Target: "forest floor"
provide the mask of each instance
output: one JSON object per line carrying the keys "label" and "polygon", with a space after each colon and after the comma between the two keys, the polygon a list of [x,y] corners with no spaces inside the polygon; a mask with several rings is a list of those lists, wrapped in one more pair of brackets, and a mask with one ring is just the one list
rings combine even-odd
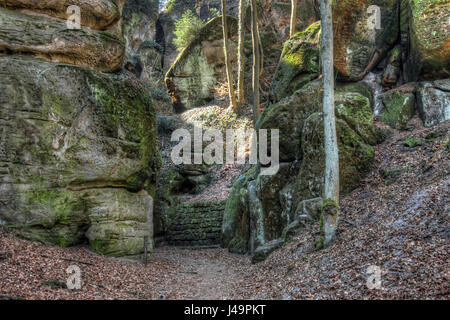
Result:
{"label": "forest floor", "polygon": [[[65,248],[22,240],[10,231],[0,228],[0,297],[31,299],[330,299],[450,299],[450,229],[449,225],[450,193],[450,122],[431,128],[424,128],[417,117],[410,123],[415,130],[396,132],[376,148],[374,164],[370,173],[353,192],[340,200],[341,215],[336,242],[326,249],[316,250],[313,245],[320,228],[316,225],[304,229],[281,249],[271,254],[267,260],[255,265],[251,264],[250,257],[231,254],[224,249],[189,250],[169,247],[156,248],[152,261],[146,266],[141,263],[103,257],[90,252],[84,247]],[[68,290],[65,285],[68,275],[65,270],[71,265],[80,266],[82,286],[80,290]],[[380,286],[374,289],[367,287],[371,269],[380,271]]]}

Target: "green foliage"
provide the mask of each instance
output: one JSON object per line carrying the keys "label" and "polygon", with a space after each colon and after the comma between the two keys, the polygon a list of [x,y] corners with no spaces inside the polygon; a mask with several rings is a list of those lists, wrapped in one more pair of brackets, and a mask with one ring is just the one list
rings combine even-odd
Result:
{"label": "green foliage", "polygon": [[221,14],[219,10],[215,8],[210,8],[210,16],[211,16],[210,20],[221,16]]}
{"label": "green foliage", "polygon": [[204,22],[194,14],[191,10],[187,10],[182,16],[182,17],[175,22],[175,29],[174,33],[177,37],[173,40],[173,44],[179,49],[184,49],[199,33],[201,29],[204,25]]}
{"label": "green foliage", "polygon": [[420,146],[422,145],[422,141],[416,137],[409,137],[404,141],[404,145],[411,148],[414,147]]}

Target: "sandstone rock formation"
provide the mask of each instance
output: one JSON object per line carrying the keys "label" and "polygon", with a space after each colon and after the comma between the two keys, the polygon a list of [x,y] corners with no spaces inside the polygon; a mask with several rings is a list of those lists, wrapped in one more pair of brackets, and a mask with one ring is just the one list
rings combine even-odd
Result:
{"label": "sandstone rock formation", "polygon": [[449,21],[450,17],[450,3],[445,0],[401,0],[401,37],[404,54],[405,72],[408,81],[449,78],[450,74],[450,25]]}
{"label": "sandstone rock formation", "polygon": [[155,40],[156,27],[156,23],[158,16],[158,6],[159,2],[155,0],[149,0],[145,1],[139,0],[127,0],[123,10],[123,30],[124,36],[127,40],[129,47],[136,53],[142,43],[147,40]]}
{"label": "sandstone rock formation", "polygon": [[284,44],[284,48],[278,65],[270,87],[270,93],[272,101],[278,101],[290,95],[295,91],[315,78],[319,76],[319,56],[320,26],[320,22],[316,22],[309,26],[305,31],[297,33]]}
{"label": "sandstone rock formation", "polygon": [[450,120],[450,79],[443,80],[438,80],[431,82],[421,82],[417,91],[417,104],[418,110],[422,118],[424,125],[428,127]]}
{"label": "sandstone rock formation", "polygon": [[[398,37],[399,31],[398,9],[397,0],[382,0],[374,1],[347,0],[336,2],[333,6],[333,17],[334,31],[335,65],[340,79],[353,81],[362,79],[366,73],[375,66],[393,45],[396,41]],[[379,7],[380,19],[378,27],[377,25],[377,10],[373,6]]]}
{"label": "sandstone rock formation", "polygon": [[[0,155],[0,224],[15,229],[27,238],[67,246],[88,242],[93,250],[102,254],[141,259],[144,246],[144,236],[148,236],[149,254],[153,246],[153,201],[157,172],[161,163],[156,145],[155,111],[149,94],[138,80],[127,73],[107,74],[98,71],[117,71],[122,68],[125,46],[118,25],[123,1],[5,1],[1,3],[9,9],[0,9],[1,24],[0,37],[0,132],[1,136]],[[65,5],[80,5],[82,11],[81,30],[68,30],[64,17]]]}
{"label": "sandstone rock formation", "polygon": [[[302,201],[314,198],[321,197],[323,185],[324,157],[322,116],[320,112],[322,98],[320,84],[314,82],[295,92],[292,96],[268,108],[262,115],[257,128],[280,129],[280,162],[280,169],[274,176],[260,176],[260,165],[255,166],[235,182],[225,209],[222,231],[222,244],[234,252],[252,252],[267,242],[281,237],[284,229],[298,217],[303,211]],[[356,91],[352,86],[345,86],[335,93],[340,166],[341,192],[346,194],[354,188],[369,169],[374,157],[373,145],[378,142],[369,98]],[[316,214],[310,221],[318,218]]]}
{"label": "sandstone rock formation", "polygon": [[15,9],[22,9],[33,12],[45,14],[57,18],[66,19],[69,17],[68,10],[69,6],[77,6],[80,8],[81,18],[81,25],[86,26],[92,29],[101,30],[109,29],[120,20],[123,6],[125,0],[0,0],[0,6],[4,8]]}
{"label": "sandstone rock formation", "polygon": [[[210,101],[213,97],[212,90],[218,80],[224,79],[224,59],[221,18],[220,17],[212,20],[203,27],[200,33],[179,55],[167,73],[165,78],[165,82],[173,101],[174,108],[176,112],[181,112],[185,110],[200,106]],[[235,39],[237,28],[237,22],[235,18],[229,17],[229,28],[230,38]],[[235,56],[231,60],[236,60]],[[231,45],[232,48],[237,46]]]}
{"label": "sandstone rock formation", "polygon": [[0,9],[0,19],[2,26],[0,30],[0,53],[17,53],[31,55],[51,61],[57,61],[89,67],[99,71],[107,72],[116,71],[122,67],[125,50],[124,41],[119,37],[106,31],[98,31],[83,27],[79,30],[72,30],[68,29],[65,21],[55,20],[47,17],[25,14],[15,11]]}

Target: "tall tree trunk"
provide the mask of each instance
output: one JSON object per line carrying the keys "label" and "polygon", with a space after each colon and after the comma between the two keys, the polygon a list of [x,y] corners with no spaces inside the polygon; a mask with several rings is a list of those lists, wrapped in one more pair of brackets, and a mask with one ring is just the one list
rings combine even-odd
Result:
{"label": "tall tree trunk", "polygon": [[238,101],[239,105],[243,105],[245,102],[245,94],[244,90],[245,90],[244,84],[245,72],[245,59],[244,52],[245,30],[244,24],[245,12],[245,0],[239,0],[239,31],[238,58]]}
{"label": "tall tree trunk", "polygon": [[252,35],[253,57],[253,116],[255,126],[259,116],[259,107],[260,101],[259,86],[260,64],[260,40],[258,36],[258,30],[257,11],[256,0],[251,0],[251,22]]}
{"label": "tall tree trunk", "polygon": [[299,0],[291,0],[291,10],[290,29],[290,37],[291,37],[296,33],[296,29],[297,11],[297,1]]}
{"label": "tall tree trunk", "polygon": [[228,31],[227,23],[226,8],[226,0],[221,0],[222,8],[222,21],[223,29],[224,47],[225,61],[227,77],[228,84],[229,88],[229,92],[230,102],[233,110],[237,111],[237,106],[234,85],[232,70],[229,58],[229,54]]}
{"label": "tall tree trunk", "polygon": [[259,26],[257,23],[257,28],[258,44],[259,42],[258,46],[260,54],[259,59],[259,73],[260,77],[262,76],[264,69],[263,64],[264,66],[264,52],[261,38],[260,35]]}
{"label": "tall tree trunk", "polygon": [[324,125],[324,141],[326,162],[324,196],[325,201],[322,214],[323,226],[324,245],[327,245],[334,237],[337,226],[338,214],[339,210],[338,206],[339,202],[339,162],[336,129],[335,107],[334,96],[333,37],[332,12],[331,0],[321,0],[321,15],[322,33],[321,52],[324,98],[323,103]]}

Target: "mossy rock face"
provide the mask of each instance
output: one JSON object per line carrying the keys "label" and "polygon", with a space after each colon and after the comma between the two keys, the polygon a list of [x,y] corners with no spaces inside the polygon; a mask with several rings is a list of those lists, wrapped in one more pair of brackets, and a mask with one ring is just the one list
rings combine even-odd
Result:
{"label": "mossy rock face", "polygon": [[122,66],[124,60],[125,50],[125,44],[122,37],[106,31],[93,30],[87,27],[82,27],[78,30],[74,30],[68,29],[65,21],[57,19],[49,19],[43,16],[37,15],[30,15],[15,11],[7,10],[0,8],[0,20],[2,24],[0,31],[0,53],[11,53],[24,54],[33,56],[50,61],[56,61],[88,67],[103,72],[107,72],[118,71]]}
{"label": "mossy rock face", "polygon": [[414,104],[415,98],[413,93],[409,92],[403,92],[398,90],[395,90],[384,93],[381,97],[384,105],[384,108],[381,113],[380,117],[383,122],[389,125],[393,128],[403,130],[407,128],[407,123],[412,117],[414,113]]}
{"label": "mossy rock face", "polygon": [[[298,199],[308,199],[322,196],[324,183],[325,157],[323,142],[323,116],[319,113],[313,113],[305,122],[302,139],[303,159],[299,174],[297,178],[295,196]],[[362,177],[369,171],[374,158],[374,148],[366,143],[349,125],[345,120],[337,119],[336,124],[339,153],[340,185],[340,192],[346,194],[356,187]]]}
{"label": "mossy rock face", "polygon": [[318,76],[319,72],[319,58],[320,22],[315,22],[304,31],[296,34],[285,43],[282,54],[270,87],[270,96],[273,101],[278,101],[288,96],[305,85]]}
{"label": "mossy rock face", "polygon": [[[283,161],[277,173],[271,176],[260,175],[260,169],[256,166],[236,181],[228,199],[222,229],[222,245],[234,252],[251,252],[271,241],[282,236],[284,228],[297,219],[305,223],[318,221],[317,207],[321,202],[325,164],[323,129],[323,119],[321,111],[323,96],[319,82],[314,82],[297,91],[290,97],[266,109],[256,128],[280,129],[280,157]],[[362,86],[349,86],[343,85],[335,92],[335,105],[340,163],[341,192],[346,193],[352,190],[369,170],[374,158],[374,145],[378,142],[369,98],[357,91],[360,91],[371,98],[371,93]]]}
{"label": "mossy rock face", "polygon": [[387,65],[384,70],[381,79],[381,84],[385,87],[395,87],[398,82],[400,77],[401,69],[401,58],[402,58],[400,45],[396,45],[391,51],[388,56]]}
{"label": "mossy rock face", "polygon": [[420,82],[416,94],[417,108],[424,124],[424,126],[429,127],[450,120],[450,79],[446,79],[442,80],[438,80],[430,82]]}
{"label": "mossy rock face", "polygon": [[[361,80],[369,70],[365,70],[370,64],[375,55],[378,55],[378,61],[382,58],[397,40],[399,32],[398,21],[398,5],[397,0],[342,0],[338,1],[333,1],[333,28],[335,36],[334,39],[334,64],[338,74],[339,79],[352,81]],[[368,9],[372,6],[378,6],[380,10],[380,29],[376,29],[371,22],[377,13]]]}
{"label": "mossy rock face", "polygon": [[[335,93],[335,112],[337,119],[337,127],[340,162],[340,179],[341,192],[347,193],[354,187],[369,168],[374,156],[374,150],[372,146],[377,143],[377,133],[373,121],[372,109],[368,98],[356,92],[347,92],[342,88]],[[322,98],[312,100],[317,101],[315,108],[303,122],[300,145],[302,157],[302,161],[299,174],[297,178],[295,196],[299,201],[322,196],[324,162],[323,131],[323,120],[320,112]],[[321,96],[321,90],[318,86],[316,95]],[[353,90],[349,86],[347,90]]]}
{"label": "mossy rock face", "polygon": [[[30,238],[54,243],[64,246],[76,244],[86,240],[84,233],[90,226],[93,220],[90,216],[99,213],[100,207],[109,217],[110,222],[127,221],[138,224],[140,229],[152,230],[144,226],[151,222],[149,195],[154,197],[156,174],[161,163],[156,145],[155,114],[151,100],[139,83],[132,79],[99,73],[85,68],[61,64],[55,64],[24,57],[8,56],[0,58],[0,92],[0,119],[6,119],[0,123],[1,140],[0,155],[1,171],[0,198],[9,200],[2,202],[0,209],[0,221],[25,232]],[[129,255],[122,249],[115,251],[108,249],[105,254]],[[134,238],[133,231],[122,233]],[[122,241],[118,235],[117,244]],[[100,237],[106,242],[108,237]]]}
{"label": "mossy rock face", "polygon": [[[225,80],[226,75],[224,65],[223,35],[221,17],[218,17],[211,20],[202,28],[196,38],[185,48],[180,52],[177,58],[168,71],[165,77],[165,82],[172,99],[175,111],[179,112],[204,105],[213,99],[213,94],[212,90],[219,80]],[[236,45],[232,39],[236,40],[237,30],[237,21],[234,17],[228,16],[228,22],[230,47],[230,52],[236,52]],[[231,54],[230,60],[232,64],[237,59],[235,54]]]}
{"label": "mossy rock face", "polygon": [[448,36],[450,33],[450,26],[448,22],[450,18],[450,3],[446,0],[401,0],[401,10],[402,45],[406,55],[404,59],[406,62],[405,68],[407,71],[408,81],[416,81],[417,79],[428,80],[447,78],[450,76],[450,39]]}
{"label": "mossy rock face", "polygon": [[259,172],[259,166],[255,165],[243,175],[238,178],[234,183],[228,199],[225,205],[221,234],[221,246],[229,248],[230,252],[245,253],[248,249],[248,240],[250,236],[249,224],[250,214],[249,210],[248,193],[247,189],[248,183],[256,178]]}
{"label": "mossy rock face", "polygon": [[[307,85],[304,89],[298,90],[289,97],[271,106],[264,111],[257,123],[257,129],[279,129],[279,147],[280,161],[292,161],[301,159],[301,134],[304,122],[310,114],[317,111],[320,104],[320,100],[322,96],[319,88],[320,84],[316,82]],[[268,142],[268,149],[270,146],[270,139]]]}
{"label": "mossy rock face", "polygon": [[181,175],[177,170],[169,170],[162,170],[158,176],[155,201],[154,220],[154,229],[155,235],[163,234],[167,232],[168,228],[172,222],[178,203],[175,193],[180,190],[182,184],[185,179]]}
{"label": "mossy rock face", "polygon": [[[313,113],[320,111],[323,97],[319,82],[312,82],[303,88],[297,91],[289,97],[271,106],[264,111],[257,124],[257,129],[280,129],[279,138],[280,161],[288,161],[301,160],[303,155],[302,148],[302,132],[305,120]],[[335,94],[336,110],[337,116],[345,120],[367,143],[376,144],[376,132],[373,124],[372,113],[370,101],[372,97],[370,90],[362,84],[353,84],[349,85],[341,85]]]}

